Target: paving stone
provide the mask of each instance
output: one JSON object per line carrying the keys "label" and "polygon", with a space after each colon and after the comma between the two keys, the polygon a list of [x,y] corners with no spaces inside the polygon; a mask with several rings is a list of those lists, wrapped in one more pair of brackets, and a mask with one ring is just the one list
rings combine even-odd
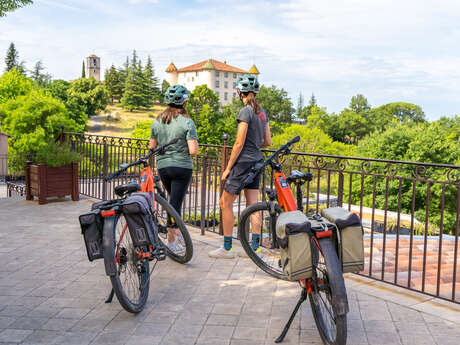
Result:
{"label": "paving stone", "polygon": [[243,306],[236,304],[222,304],[218,303],[216,304],[215,304],[212,310],[212,313],[219,314],[239,315]]}
{"label": "paving stone", "polygon": [[265,335],[266,331],[264,328],[242,327],[236,327],[235,331],[232,338],[235,339],[244,339],[248,340],[257,339],[265,339]]}
{"label": "paving stone", "polygon": [[25,317],[21,317],[17,319],[16,320],[16,321],[9,325],[8,328],[17,329],[32,330],[41,329],[44,324],[49,320],[45,318],[35,318]]}
{"label": "paving stone", "polygon": [[108,332],[104,331],[99,334],[91,343],[91,345],[121,345],[125,344],[130,336],[130,334],[126,332],[119,332],[121,331],[113,332]]}
{"label": "paving stone", "polygon": [[237,316],[233,315],[221,314],[210,314],[206,322],[207,325],[211,325],[230,326],[236,326],[238,320]]}
{"label": "paving stone", "polygon": [[27,339],[22,343],[26,345],[39,344],[54,344],[62,335],[62,333],[57,331],[40,330],[36,330],[31,334],[27,337]]}
{"label": "paving stone", "polygon": [[155,336],[130,336],[127,341],[125,345],[159,345],[161,342],[163,337]]}
{"label": "paving stone", "polygon": [[202,332],[200,336],[204,338],[217,338],[230,339],[234,331],[234,327],[232,326],[223,326],[205,325]]}
{"label": "paving stone", "polygon": [[16,317],[10,317],[0,316],[0,330],[6,328],[16,320]]}
{"label": "paving stone", "polygon": [[196,345],[217,345],[215,344],[224,345],[230,345],[230,339],[215,338],[209,337],[199,337],[196,343]]}
{"label": "paving stone", "polygon": [[90,312],[90,309],[70,308],[64,308],[54,317],[59,318],[77,319],[81,319]]}
{"label": "paving stone", "polygon": [[5,342],[19,343],[25,340],[29,335],[33,333],[33,332],[34,331],[30,330],[7,329],[6,329],[0,332],[0,342]]}
{"label": "paving stone", "polygon": [[162,337],[167,334],[167,333],[171,327],[171,324],[153,323],[140,323],[136,328],[133,333],[133,335],[138,336],[153,336]]}
{"label": "paving stone", "polygon": [[367,332],[366,334],[368,341],[369,345],[397,345],[401,344],[398,334],[395,332]]}
{"label": "paving stone", "polygon": [[45,324],[40,328],[44,330],[65,331],[69,330],[79,321],[75,319],[56,318],[52,318],[48,320],[47,320]]}

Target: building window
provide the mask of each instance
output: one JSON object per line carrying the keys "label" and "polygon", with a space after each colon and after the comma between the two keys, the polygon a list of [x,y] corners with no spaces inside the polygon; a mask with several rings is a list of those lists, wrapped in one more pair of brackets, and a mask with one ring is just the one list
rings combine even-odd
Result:
{"label": "building window", "polygon": [[216,92],[217,97],[219,97],[219,92]]}
{"label": "building window", "polygon": [[224,94],[224,100],[227,100],[228,98],[228,94],[226,91]]}
{"label": "building window", "polygon": [[200,72],[196,71],[196,75],[198,78],[198,73]]}
{"label": "building window", "polygon": [[215,71],[215,76],[218,77],[220,76],[220,72],[219,71]]}
{"label": "building window", "polygon": [[216,80],[215,85],[216,88],[219,88],[219,80]]}
{"label": "building window", "polygon": [[228,88],[228,82],[226,81],[224,81],[224,88]]}
{"label": "building window", "polygon": [[236,78],[237,76],[237,74],[235,73],[233,73],[233,78]]}
{"label": "building window", "polygon": [[96,59],[93,59],[93,62],[96,67],[97,64]]}
{"label": "building window", "polygon": [[225,78],[229,77],[228,76],[228,72],[225,72],[224,75]]}

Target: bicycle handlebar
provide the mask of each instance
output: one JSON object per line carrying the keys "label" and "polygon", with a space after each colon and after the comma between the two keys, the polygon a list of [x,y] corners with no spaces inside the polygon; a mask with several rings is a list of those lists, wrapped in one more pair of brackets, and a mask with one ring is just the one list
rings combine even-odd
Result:
{"label": "bicycle handlebar", "polygon": [[180,138],[176,138],[165,144],[154,149],[150,149],[148,154],[140,158],[136,161],[125,166],[124,166],[118,170],[108,175],[103,180],[108,181],[119,176],[129,168],[146,162],[148,159],[154,155],[159,154],[164,154],[164,151],[165,153],[167,147],[176,143],[179,139]]}
{"label": "bicycle handlebar", "polygon": [[292,145],[300,141],[300,136],[296,136],[271,155],[267,160],[262,163],[258,163],[252,168],[250,173],[248,175],[243,182],[243,186],[245,186],[253,182],[254,179],[260,172],[264,167],[270,164],[272,164],[273,161],[279,154],[284,153],[288,153],[290,150]]}

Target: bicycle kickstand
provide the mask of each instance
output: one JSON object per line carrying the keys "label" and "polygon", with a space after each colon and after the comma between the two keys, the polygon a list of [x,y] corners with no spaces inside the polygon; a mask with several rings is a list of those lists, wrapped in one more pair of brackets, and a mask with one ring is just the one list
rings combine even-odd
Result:
{"label": "bicycle kickstand", "polygon": [[290,317],[281,334],[275,341],[275,343],[279,343],[283,341],[290,327],[292,322],[296,315],[302,303],[306,300],[307,296],[307,290],[303,287],[301,294],[301,295]]}
{"label": "bicycle kickstand", "polygon": [[105,299],[105,303],[111,303],[114,296],[114,289],[112,288],[110,293],[106,300]]}

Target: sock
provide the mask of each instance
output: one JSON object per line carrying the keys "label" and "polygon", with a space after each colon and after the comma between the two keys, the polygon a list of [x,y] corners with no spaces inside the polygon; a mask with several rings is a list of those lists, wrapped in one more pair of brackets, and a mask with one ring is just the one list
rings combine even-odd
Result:
{"label": "sock", "polygon": [[232,236],[224,236],[224,246],[225,250],[229,251],[232,247]]}
{"label": "sock", "polygon": [[260,234],[252,234],[252,241],[251,246],[254,251],[258,249],[259,247],[260,238]]}

